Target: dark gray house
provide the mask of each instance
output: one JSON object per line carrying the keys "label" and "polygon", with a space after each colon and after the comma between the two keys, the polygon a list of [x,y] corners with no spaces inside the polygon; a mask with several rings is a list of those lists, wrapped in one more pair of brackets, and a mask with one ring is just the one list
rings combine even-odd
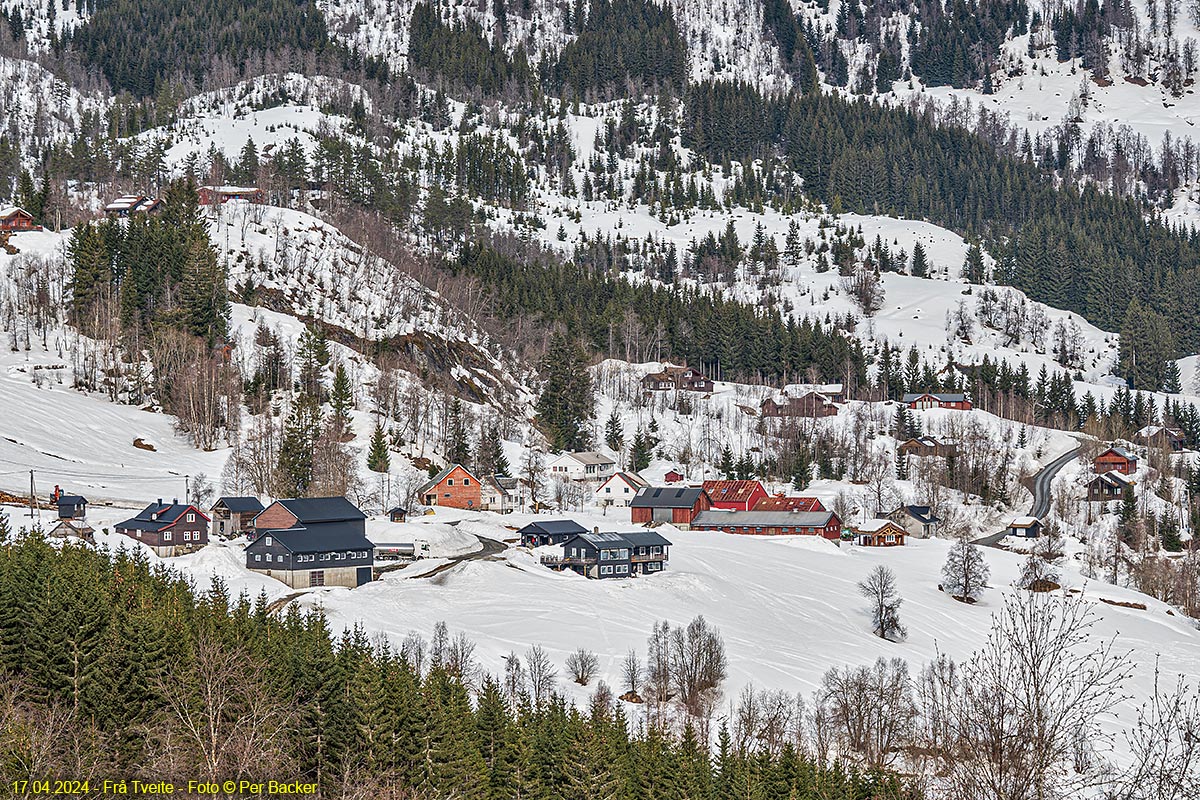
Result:
{"label": "dark gray house", "polygon": [[59,520],[83,520],[86,516],[86,509],[88,502],[85,498],[79,495],[60,494],[56,501],[58,516]]}
{"label": "dark gray house", "polygon": [[[295,589],[324,586],[356,587],[372,581],[375,545],[365,536],[365,515],[343,497],[277,501],[255,519],[256,536],[245,550],[247,568],[277,579]],[[271,520],[285,524],[277,528],[262,524]]]}
{"label": "dark gray house", "polygon": [[572,537],[587,532],[586,528],[571,520],[548,520],[532,522],[518,531],[521,545],[527,547],[533,547],[562,544]]}
{"label": "dark gray house", "polygon": [[563,556],[546,557],[541,560],[544,565],[557,570],[571,570],[588,578],[598,579],[627,577],[643,574],[651,574],[664,570],[668,561],[670,541],[652,530],[628,533],[587,533],[576,535],[563,543]]}

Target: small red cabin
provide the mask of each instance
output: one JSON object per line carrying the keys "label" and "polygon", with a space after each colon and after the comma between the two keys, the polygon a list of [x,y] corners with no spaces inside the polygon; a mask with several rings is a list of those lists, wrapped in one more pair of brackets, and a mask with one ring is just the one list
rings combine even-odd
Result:
{"label": "small red cabin", "polygon": [[1095,457],[1093,464],[1095,474],[1102,475],[1114,471],[1126,475],[1135,474],[1138,468],[1138,458],[1122,448],[1113,446],[1107,449]]}
{"label": "small red cabin", "polygon": [[630,503],[631,513],[631,521],[636,524],[667,523],[682,529],[688,529],[698,514],[711,508],[711,499],[702,487],[675,488],[671,487],[648,487],[639,490]]}
{"label": "small red cabin", "polygon": [[33,216],[19,207],[11,206],[0,209],[0,231],[30,231],[40,229],[34,223]]}

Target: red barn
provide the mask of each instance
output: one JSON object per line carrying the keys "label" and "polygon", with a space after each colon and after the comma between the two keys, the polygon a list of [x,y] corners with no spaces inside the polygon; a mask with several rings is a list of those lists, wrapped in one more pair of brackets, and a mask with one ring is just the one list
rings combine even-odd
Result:
{"label": "red barn", "polygon": [[710,498],[712,507],[716,509],[735,511],[749,511],[755,508],[757,503],[768,498],[767,493],[758,480],[718,480],[703,482],[703,488]]}
{"label": "red barn", "polygon": [[20,208],[13,206],[0,208],[0,231],[29,231],[39,229],[34,223],[32,215]]}
{"label": "red barn", "polygon": [[479,480],[460,464],[455,464],[446,468],[418,490],[418,496],[422,504],[432,506],[441,506],[464,509],[479,509],[481,505],[481,485]]}
{"label": "red barn", "polygon": [[683,529],[688,529],[698,514],[711,508],[711,499],[702,487],[675,488],[671,487],[648,487],[640,490],[630,503],[631,513],[631,521],[636,524],[661,523],[668,523]]}
{"label": "red barn", "polygon": [[1138,458],[1122,448],[1113,446],[1107,449],[1095,457],[1093,464],[1095,474],[1102,475],[1114,471],[1126,475],[1135,474],[1138,468]]}
{"label": "red barn", "polygon": [[778,495],[762,499],[751,509],[757,511],[790,511],[813,512],[823,512],[827,510],[819,499],[814,497],[797,497]]}
{"label": "red barn", "polygon": [[842,524],[837,515],[828,511],[813,512],[799,511],[729,511],[713,510],[697,515],[692,524],[693,530],[721,531],[732,534],[749,535],[816,535],[831,540],[840,540]]}

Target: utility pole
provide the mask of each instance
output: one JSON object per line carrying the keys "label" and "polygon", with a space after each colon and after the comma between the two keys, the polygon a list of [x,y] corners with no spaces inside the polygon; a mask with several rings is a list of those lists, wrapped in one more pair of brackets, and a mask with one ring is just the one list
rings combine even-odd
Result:
{"label": "utility pole", "polygon": [[34,470],[30,470],[30,487],[29,502],[30,506],[29,515],[32,520],[34,518],[35,500]]}
{"label": "utility pole", "polygon": [[184,503],[186,504],[190,502],[190,475],[185,475],[185,490]]}

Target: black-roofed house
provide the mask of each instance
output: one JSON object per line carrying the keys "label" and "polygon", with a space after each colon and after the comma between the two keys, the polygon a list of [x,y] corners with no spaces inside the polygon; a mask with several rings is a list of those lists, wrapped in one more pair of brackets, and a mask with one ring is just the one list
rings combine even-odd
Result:
{"label": "black-roofed house", "polygon": [[212,534],[224,537],[233,538],[252,528],[252,522],[255,516],[263,511],[264,507],[257,497],[246,496],[242,497],[223,496],[216,501],[211,509],[212,523]]}
{"label": "black-roofed house", "polygon": [[697,514],[691,525],[692,530],[718,531],[742,535],[814,535],[835,541],[840,539],[843,524],[836,514],[830,511],[805,511],[797,509],[770,511],[764,510],[736,511],[715,509]]}
{"label": "black-roofed house", "polygon": [[632,522],[636,524],[666,523],[682,529],[688,529],[696,515],[711,508],[711,499],[703,487],[647,487],[640,490],[630,503]]}
{"label": "black-roofed house", "polygon": [[374,546],[366,536],[366,515],[343,497],[277,500],[254,518],[256,537],[245,549],[247,569],[275,578],[295,589],[325,586],[343,586],[353,588],[373,580]]}
{"label": "black-roofed house", "polygon": [[408,513],[407,509],[401,506],[396,506],[389,510],[388,513],[389,520],[394,523],[402,523],[406,522]]}
{"label": "black-roofed house", "polygon": [[913,505],[903,505],[886,515],[886,518],[896,523],[905,529],[908,534],[916,538],[930,538],[936,535],[936,528],[940,520],[933,512],[929,506]]}
{"label": "black-roofed house", "polygon": [[561,544],[574,536],[588,532],[585,527],[571,520],[547,520],[533,522],[518,530],[522,547],[535,547]]}
{"label": "black-roofed house", "polygon": [[1114,470],[1109,472],[1095,476],[1087,485],[1087,496],[1089,502],[1109,502],[1123,499],[1126,488],[1134,485],[1135,481],[1118,471]]}
{"label": "black-roofed house", "polygon": [[161,557],[171,557],[195,551],[208,543],[210,519],[194,505],[175,501],[164,503],[160,499],[149,505],[135,516],[114,526],[115,531],[145,544]]}
{"label": "black-roofed house", "polygon": [[89,502],[81,495],[60,494],[56,501],[58,519],[63,520],[81,520],[86,518],[86,509]]}
{"label": "black-roofed house", "polygon": [[547,556],[542,559],[543,564],[557,570],[570,570],[586,577],[595,579],[618,578],[657,573],[664,570],[669,559],[670,541],[652,530],[626,533],[599,532],[579,534],[563,542],[563,556]]}

